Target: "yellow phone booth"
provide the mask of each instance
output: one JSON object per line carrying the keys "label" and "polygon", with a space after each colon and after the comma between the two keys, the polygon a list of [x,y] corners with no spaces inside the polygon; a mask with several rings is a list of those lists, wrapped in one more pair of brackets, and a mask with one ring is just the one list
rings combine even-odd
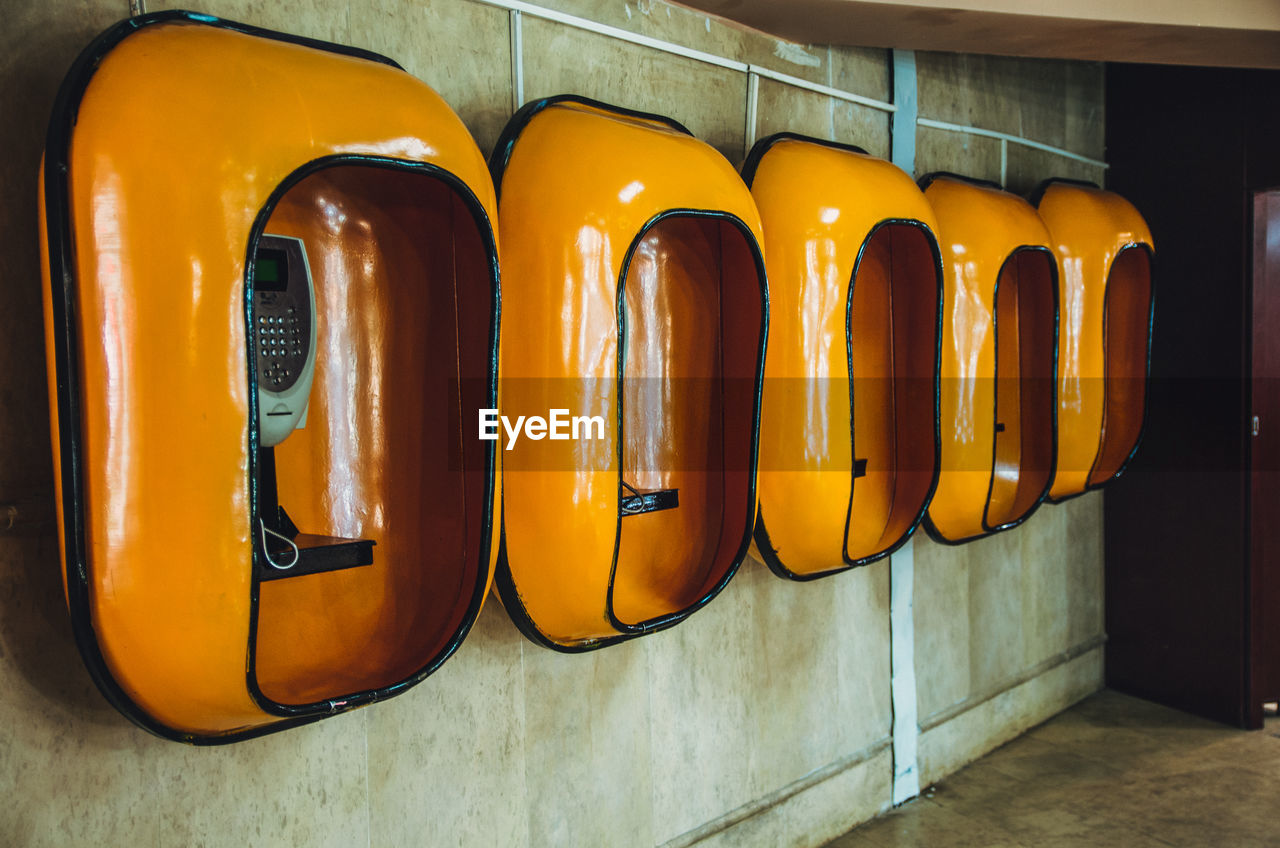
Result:
{"label": "yellow phone booth", "polygon": [[758,516],[754,542],[762,558],[777,575],[800,581],[825,576],[884,557],[905,542],[922,519],[937,480],[939,457],[937,418],[942,272],[933,213],[921,190],[902,169],[853,147],[783,132],[757,142],[743,169],[762,217],[773,316],[762,405]]}
{"label": "yellow phone booth", "polygon": [[435,93],[382,56],[184,12],[163,12],[123,21],[96,39],[75,62],[58,94],[46,144],[40,197],[52,424],[66,591],[76,639],[92,677],[111,703],[138,724],[164,737],[201,744],[226,742],[298,725],[394,695],[428,676],[455,650],[481,609],[495,557],[495,446],[473,439],[475,409],[496,406],[498,285],[494,194],[482,155],[459,119]]}
{"label": "yellow phone booth", "polygon": [[995,184],[947,174],[933,174],[920,179],[937,220],[945,272],[945,289],[941,373],[941,474],[926,517],[926,530],[938,541],[955,544],[1014,527],[1029,517],[1047,495],[1054,474],[1056,445],[1057,267],[1048,232],[1034,208],[1026,201]]}
{"label": "yellow phone booth", "polygon": [[[760,392],[767,325],[767,295],[757,210],[747,189],[725,158],[672,120],[562,95],[528,104],[509,122],[491,158],[501,217],[504,280],[503,415],[516,423],[534,417],[552,427],[510,431],[503,449],[503,542],[495,580],[502,602],[524,634],[539,644],[563,651],[589,650],[675,624],[714,597],[727,584],[747,552],[756,502],[754,489]],[[564,426],[558,439],[553,424],[557,414]]]}
{"label": "yellow phone booth", "polygon": [[1058,450],[1056,474],[1049,498],[1056,503],[1100,486],[1119,475],[1138,447],[1144,423],[1154,301],[1151,267],[1154,250],[1151,233],[1140,213],[1125,198],[1091,184],[1055,178],[1040,185],[1032,199],[1049,230],[1060,267],[1059,295],[1061,306],[1058,376]]}

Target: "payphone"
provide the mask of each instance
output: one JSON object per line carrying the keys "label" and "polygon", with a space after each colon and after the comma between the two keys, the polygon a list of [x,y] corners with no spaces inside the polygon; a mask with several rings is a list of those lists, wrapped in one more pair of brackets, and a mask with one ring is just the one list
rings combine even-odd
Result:
{"label": "payphone", "polygon": [[259,434],[257,484],[254,492],[258,508],[255,547],[255,566],[259,579],[266,580],[372,564],[372,541],[302,533],[279,502],[274,451],[294,430],[305,427],[316,360],[316,312],[313,282],[303,242],[295,237],[265,234],[260,237],[252,263],[253,290],[250,346],[256,378]]}

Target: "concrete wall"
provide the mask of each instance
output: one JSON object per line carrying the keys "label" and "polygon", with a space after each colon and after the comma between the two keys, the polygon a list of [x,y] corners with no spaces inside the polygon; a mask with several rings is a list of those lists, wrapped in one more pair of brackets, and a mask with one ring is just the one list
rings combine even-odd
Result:
{"label": "concrete wall", "polygon": [[[493,600],[458,654],[426,683],[390,702],[265,739],[217,749],[194,749],[154,739],[121,719],[94,691],[70,640],[53,532],[0,537],[0,841],[11,845],[498,845],[502,846],[817,845],[889,806],[892,779],[888,562],[812,584],[788,584],[750,560],[718,600],[675,629],[581,657],[560,655],[525,642]],[[915,640],[923,780],[932,781],[1101,686],[1101,500],[1091,496],[1043,510],[1017,531],[955,549],[915,540]],[[35,204],[37,165],[53,93],[70,61],[92,36],[128,12],[126,0],[16,0],[0,28],[0,499],[51,490],[39,299]],[[375,0],[364,5],[331,0],[209,0],[202,12],[386,52],[439,90],[467,122],[486,154],[512,109],[508,14],[468,0]],[[677,117],[736,163],[745,153],[746,75],[526,17],[523,30],[525,98],[569,91]],[[1102,156],[1102,70],[1094,65],[922,54],[919,58],[920,111],[923,116],[1017,133],[1098,158]],[[554,0],[565,11],[877,98],[890,95],[887,52],[788,45],[655,0],[633,3]],[[859,144],[882,156],[890,152],[887,114],[762,79],[757,131],[793,130]],[[918,172],[940,169],[1000,177],[999,141],[923,128],[918,136]],[[1048,174],[1102,178],[1097,168],[1011,145],[1004,160],[1012,188],[1023,191]]]}

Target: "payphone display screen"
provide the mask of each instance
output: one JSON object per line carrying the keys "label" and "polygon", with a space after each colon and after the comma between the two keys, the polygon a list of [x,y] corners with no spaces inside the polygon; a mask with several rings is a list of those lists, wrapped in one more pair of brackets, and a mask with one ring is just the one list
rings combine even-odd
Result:
{"label": "payphone display screen", "polygon": [[288,262],[287,253],[282,250],[264,248],[259,250],[255,259],[255,270],[254,279],[256,291],[266,291],[281,292],[287,290],[288,276]]}

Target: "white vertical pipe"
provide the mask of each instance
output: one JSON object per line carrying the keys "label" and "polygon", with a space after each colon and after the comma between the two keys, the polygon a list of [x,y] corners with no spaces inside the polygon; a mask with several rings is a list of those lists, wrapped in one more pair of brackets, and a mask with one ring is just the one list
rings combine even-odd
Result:
{"label": "white vertical pipe", "polygon": [[757,118],[759,87],[760,76],[752,70],[748,70],[748,82],[745,135],[746,141],[744,154],[749,153],[757,138]]}
{"label": "white vertical pipe", "polygon": [[512,112],[518,111],[524,104],[524,80],[522,30],[522,12],[518,9],[511,9],[509,13],[510,29],[510,44],[512,87]]}
{"label": "white vertical pipe", "polygon": [[[919,795],[918,749],[919,727],[916,677],[914,665],[914,626],[913,603],[914,571],[914,540],[909,540],[890,557],[890,628],[893,764],[892,802],[895,806]],[[908,174],[915,176],[915,147],[918,117],[916,64],[913,51],[892,50],[894,112],[892,117],[891,160]]]}
{"label": "white vertical pipe", "polygon": [[891,120],[891,160],[909,175],[915,176],[915,154],[918,111],[915,56],[913,51],[896,49],[891,51],[894,111]]}
{"label": "white vertical pipe", "polygon": [[919,733],[916,677],[914,666],[914,625],[913,602],[914,564],[914,540],[910,540],[890,556],[890,612],[893,724],[893,761],[894,771],[892,803],[896,806],[916,797],[920,790],[917,758]]}

